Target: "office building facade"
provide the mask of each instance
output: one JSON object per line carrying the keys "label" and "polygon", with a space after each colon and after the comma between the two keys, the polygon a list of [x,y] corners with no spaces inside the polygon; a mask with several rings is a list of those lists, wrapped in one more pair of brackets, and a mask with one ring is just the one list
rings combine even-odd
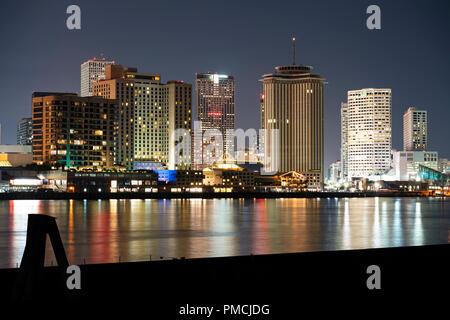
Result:
{"label": "office building facade", "polygon": [[32,118],[23,118],[18,122],[17,129],[17,145],[32,145]]}
{"label": "office building facade", "polygon": [[427,151],[427,111],[423,110],[419,110],[414,107],[410,107],[403,116],[403,149],[406,151]]}
{"label": "office building facade", "polygon": [[[168,91],[168,129],[169,133],[168,160],[168,168],[171,170],[185,170],[191,168],[191,152],[192,148],[191,143],[192,113],[192,85],[179,81],[172,80],[165,85]],[[180,132],[176,130],[181,129]]]}
{"label": "office building facade", "polygon": [[[266,131],[264,142],[265,159],[273,159],[279,149],[278,160],[278,165],[272,166],[267,171],[276,170],[281,173],[292,171],[301,172],[308,180],[308,189],[313,190],[318,190],[322,188],[323,180],[324,141],[323,130],[323,86],[324,80],[320,75],[311,73],[311,67],[299,65],[276,66],[276,73],[264,75],[262,80],[263,84],[264,104],[264,127]],[[277,141],[271,141],[274,128],[278,130],[279,137]],[[277,162],[272,160],[271,165]]]}
{"label": "office building facade", "polygon": [[[214,129],[218,130],[222,135],[222,161],[226,162],[226,159],[234,159],[234,146],[233,137],[227,135],[227,130],[235,130],[235,86],[234,77],[230,75],[216,74],[205,73],[207,74],[196,74],[196,100],[197,120],[201,122],[201,130]],[[219,158],[219,156],[206,154],[204,151],[210,143],[217,143],[208,138],[203,137],[202,141],[197,141],[196,145],[201,145],[200,149],[194,151],[200,153],[199,159],[201,159],[199,164],[195,164],[197,169],[202,169],[211,164],[213,157]]]}
{"label": "office building facade", "polygon": [[81,88],[80,95],[81,97],[92,96],[93,94],[93,84],[98,81],[105,78],[105,66],[109,65],[114,64],[114,61],[108,61],[104,58],[97,58],[95,57],[81,64]]}
{"label": "office building facade", "polygon": [[348,178],[366,178],[370,176],[379,175],[383,174],[391,168],[391,151],[392,147],[391,136],[391,89],[377,89],[371,88],[365,89],[348,91],[348,156]]}

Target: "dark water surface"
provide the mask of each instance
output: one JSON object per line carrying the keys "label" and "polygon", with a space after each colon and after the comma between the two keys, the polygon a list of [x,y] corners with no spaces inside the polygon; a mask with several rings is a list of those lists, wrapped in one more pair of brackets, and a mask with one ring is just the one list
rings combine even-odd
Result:
{"label": "dark water surface", "polygon": [[[178,257],[186,258],[311,251],[354,249],[450,243],[450,199],[434,198],[324,198],[320,199],[256,199],[252,200],[214,199],[128,200],[46,200],[22,200],[0,201],[0,268],[15,267],[22,257],[26,238],[27,214],[37,213],[55,216],[70,264],[133,261]],[[55,257],[51,253],[46,256],[46,265],[55,264]],[[51,252],[49,244],[47,252]]]}

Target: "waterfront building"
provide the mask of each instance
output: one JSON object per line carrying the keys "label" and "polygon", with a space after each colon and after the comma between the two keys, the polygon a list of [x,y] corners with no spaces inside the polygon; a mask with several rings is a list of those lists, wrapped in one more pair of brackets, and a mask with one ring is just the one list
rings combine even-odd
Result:
{"label": "waterfront building", "polygon": [[341,154],[341,175],[342,181],[347,181],[348,175],[348,104],[343,102],[341,104],[341,150],[340,148]]}
{"label": "waterfront building", "polygon": [[[43,186],[43,182],[38,176],[38,172],[35,170],[31,170],[23,168],[19,166],[15,167],[2,167],[0,164],[0,192],[27,191],[35,191]],[[0,163],[2,162],[0,159]]]}
{"label": "waterfront building", "polygon": [[77,171],[72,170],[67,172],[67,192],[88,193],[101,193],[140,192],[157,192],[158,174],[153,171],[134,171],[130,172],[124,171],[103,171],[99,172]]}
{"label": "waterfront building", "polygon": [[227,130],[235,130],[235,84],[233,75],[216,74],[207,73],[205,74],[196,74],[196,100],[197,120],[201,122],[201,128],[197,128],[201,131],[202,135],[198,135],[200,140],[195,142],[195,146],[200,146],[195,151],[199,160],[197,164],[194,164],[196,169],[202,169],[212,164],[212,159],[220,155],[212,155],[206,154],[205,150],[209,144],[218,142],[203,136],[203,132],[208,129],[214,129],[221,133],[223,139],[222,144],[221,157],[225,163],[229,159],[234,159],[234,136],[227,136]]}
{"label": "waterfront building", "polygon": [[32,118],[23,118],[18,122],[17,129],[17,145],[32,145]]}
{"label": "waterfront building", "polygon": [[203,181],[204,177],[203,171],[199,170],[160,170],[155,172],[159,173],[158,174],[158,183],[160,191],[173,192],[203,192]]}
{"label": "waterfront building", "polygon": [[203,182],[204,186],[213,186],[214,192],[229,192],[246,191],[244,190],[253,191],[255,188],[255,181],[256,173],[252,171],[242,168],[234,164],[222,163],[208,167],[203,170],[204,178]]}
{"label": "waterfront building", "polygon": [[410,107],[403,116],[403,150],[408,151],[427,151],[427,111],[423,110],[419,110],[414,107]]}
{"label": "waterfront building", "polygon": [[[264,142],[265,159],[273,159],[279,149],[278,162],[273,160],[266,170],[282,172],[297,171],[307,176],[310,190],[321,190],[323,181],[323,167],[324,147],[323,124],[323,89],[324,79],[318,74],[312,73],[312,67],[301,65],[295,65],[295,57],[292,65],[275,67],[276,73],[263,75],[264,113],[264,127],[266,131]],[[270,140],[274,129],[279,131],[279,136],[277,141]]]}
{"label": "waterfront building", "polygon": [[98,81],[105,78],[105,66],[110,65],[116,63],[113,61],[109,61],[102,57],[98,58],[95,57],[86,61],[81,64],[81,90],[80,95],[81,97],[92,96],[93,94],[93,84]]}
{"label": "waterfront building", "polygon": [[426,151],[399,151],[393,150],[393,166],[395,173],[395,180],[401,181],[405,181],[420,180],[420,175],[419,175],[421,167],[423,166],[433,170],[438,170],[438,152]]}
{"label": "waterfront building", "polygon": [[32,151],[32,147],[29,145],[0,145],[0,167],[16,167],[25,166],[33,163]]}
{"label": "waterfront building", "polygon": [[380,89],[370,88],[368,89],[354,90],[348,91],[348,98],[347,102],[348,106],[347,116],[348,134],[348,179],[359,178],[365,178],[385,174],[391,167],[391,89]]}
{"label": "waterfront building", "polygon": [[305,175],[302,174],[295,171],[289,171],[291,172],[284,173],[279,176],[279,178],[281,189],[280,191],[306,191],[308,188],[308,181]]}
{"label": "waterfront building", "polygon": [[116,101],[97,97],[80,97],[73,93],[59,93],[35,92],[32,97],[33,144],[32,145],[33,161],[38,164],[48,164],[66,167],[82,167],[87,166],[98,167],[113,167],[114,133],[114,124],[117,105]]}

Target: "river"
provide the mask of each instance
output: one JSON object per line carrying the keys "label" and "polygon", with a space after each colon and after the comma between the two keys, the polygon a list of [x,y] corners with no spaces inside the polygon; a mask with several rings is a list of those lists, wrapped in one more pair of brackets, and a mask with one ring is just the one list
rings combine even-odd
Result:
{"label": "river", "polygon": [[[0,268],[16,267],[20,262],[26,242],[27,215],[33,213],[53,215],[56,219],[70,264],[95,263],[154,260],[185,257],[190,258],[276,253],[409,246],[446,243],[450,243],[450,198],[409,198],[398,198],[247,199],[237,199],[107,200],[22,200],[0,201]],[[46,265],[56,264],[49,240],[47,246]]]}

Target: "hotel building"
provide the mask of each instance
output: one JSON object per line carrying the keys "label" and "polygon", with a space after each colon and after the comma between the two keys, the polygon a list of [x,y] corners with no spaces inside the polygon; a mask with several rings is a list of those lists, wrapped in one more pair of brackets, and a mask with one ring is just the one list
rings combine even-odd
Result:
{"label": "hotel building", "polygon": [[[131,169],[151,169],[160,170],[168,166],[169,158],[169,150],[173,144],[169,144],[169,132],[173,129],[182,128],[191,129],[191,96],[192,92],[191,85],[171,80],[168,84],[162,84],[160,75],[140,73],[136,68],[129,68],[118,65],[111,65],[105,67],[105,79],[94,84],[94,95],[112,99],[117,99],[119,104],[116,127],[116,163]],[[190,159],[182,158],[182,164]]]}
{"label": "hotel building", "polygon": [[[308,190],[318,190],[322,188],[323,180],[324,143],[323,128],[323,87],[324,79],[319,75],[311,72],[312,67],[294,64],[289,66],[277,66],[275,74],[265,74],[262,78],[264,99],[264,121],[263,126],[266,130],[264,147],[265,159],[273,159],[279,149],[278,160],[278,166],[272,161],[267,171],[289,172],[294,171],[302,173],[308,180]],[[271,133],[273,129],[279,129],[278,141],[272,141]]]}
{"label": "hotel building", "polygon": [[49,164],[67,167],[113,167],[114,131],[114,122],[117,105],[116,101],[95,97],[80,97],[72,93],[57,93],[35,92],[32,96],[33,139],[32,144],[33,162],[40,164]]}
{"label": "hotel building", "polygon": [[427,111],[422,110],[418,110],[414,107],[410,107],[403,116],[403,149],[406,151],[426,151],[427,147]]}
{"label": "hotel building", "polygon": [[81,64],[81,92],[80,97],[93,96],[93,84],[98,81],[105,78],[105,66],[108,65],[114,64],[114,61],[108,61],[103,58],[93,58]]}
{"label": "hotel building", "polygon": [[377,89],[371,88],[365,89],[348,91],[348,111],[347,115],[348,127],[348,179],[357,178],[365,178],[376,175],[380,175],[391,169],[391,89]]}
{"label": "hotel building", "polygon": [[[216,74],[205,73],[207,74],[196,74],[196,92],[197,120],[202,122],[202,132],[207,129],[215,129],[219,130],[223,138],[223,160],[230,159],[234,159],[234,142],[232,137],[227,137],[227,130],[231,129],[235,130],[235,86],[234,77],[230,75]],[[214,141],[204,138],[195,144],[203,146],[198,150],[194,150],[199,154],[200,163],[195,165],[197,169],[202,169],[211,164],[210,156],[204,154],[203,150]]]}
{"label": "hotel building", "polygon": [[115,163],[133,170],[136,162],[152,162],[161,163],[166,161],[167,129],[167,121],[165,117],[167,113],[167,92],[160,82],[160,75],[139,73],[137,68],[130,68],[119,65],[110,65],[105,68],[105,79],[94,84],[94,95],[117,100],[119,105],[116,120],[116,146]]}

